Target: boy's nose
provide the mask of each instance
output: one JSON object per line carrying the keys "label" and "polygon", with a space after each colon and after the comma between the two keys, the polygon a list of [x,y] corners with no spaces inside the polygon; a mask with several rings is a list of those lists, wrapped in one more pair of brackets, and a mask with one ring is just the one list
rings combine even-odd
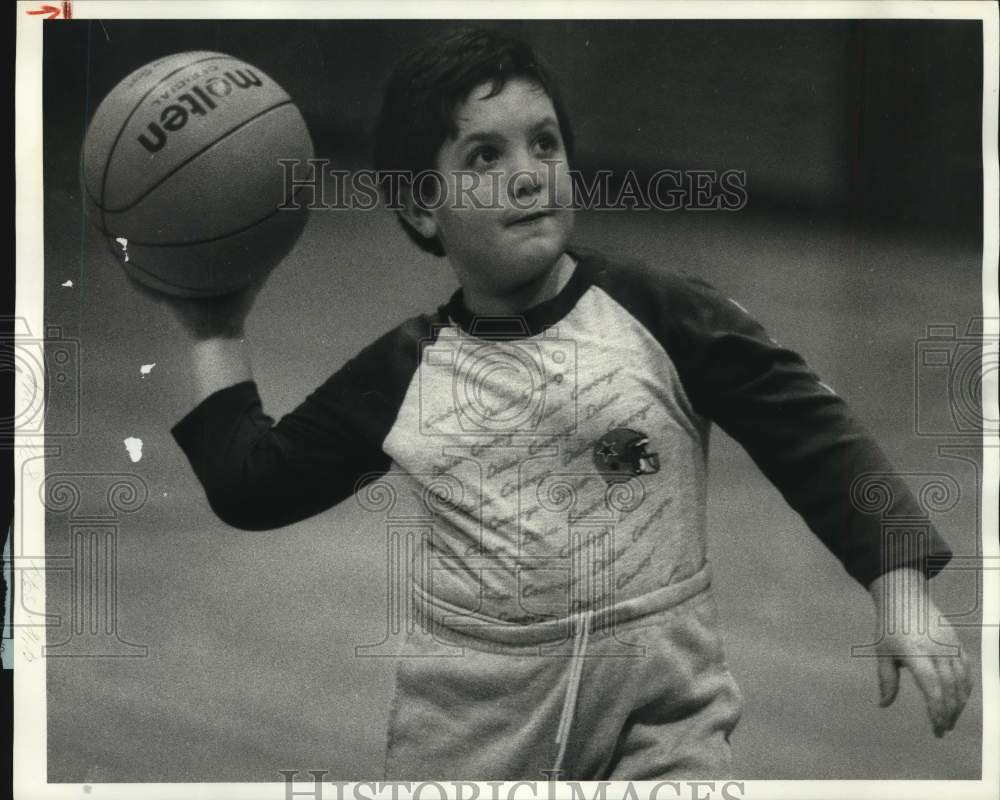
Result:
{"label": "boy's nose", "polygon": [[529,167],[525,166],[520,167],[517,171],[512,174],[510,182],[510,193],[513,198],[524,198],[539,192],[542,186],[542,179],[540,170],[537,164],[533,164]]}

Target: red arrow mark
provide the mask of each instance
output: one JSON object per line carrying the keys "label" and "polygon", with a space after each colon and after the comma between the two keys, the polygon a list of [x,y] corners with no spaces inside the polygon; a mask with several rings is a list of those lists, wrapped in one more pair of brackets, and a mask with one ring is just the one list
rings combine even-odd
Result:
{"label": "red arrow mark", "polygon": [[40,9],[32,10],[25,12],[30,15],[46,15],[48,19],[53,19],[59,16],[61,12],[61,9],[57,7],[48,5],[43,5]]}

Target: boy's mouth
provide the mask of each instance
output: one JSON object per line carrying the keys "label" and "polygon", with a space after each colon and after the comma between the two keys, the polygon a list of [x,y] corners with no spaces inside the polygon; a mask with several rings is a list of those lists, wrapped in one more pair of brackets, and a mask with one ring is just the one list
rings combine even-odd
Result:
{"label": "boy's mouth", "polygon": [[517,217],[508,222],[508,226],[513,226],[529,224],[548,217],[552,215],[552,211],[535,211]]}

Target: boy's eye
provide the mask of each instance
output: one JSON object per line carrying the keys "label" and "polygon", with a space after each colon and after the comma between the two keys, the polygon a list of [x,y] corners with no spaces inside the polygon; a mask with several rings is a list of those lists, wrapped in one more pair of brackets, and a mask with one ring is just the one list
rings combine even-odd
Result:
{"label": "boy's eye", "polygon": [[468,165],[473,168],[480,168],[492,165],[499,159],[499,152],[495,147],[489,146],[481,146],[471,152],[468,159]]}
{"label": "boy's eye", "polygon": [[558,137],[551,133],[542,133],[536,140],[536,145],[540,151],[547,154],[557,151],[561,145]]}

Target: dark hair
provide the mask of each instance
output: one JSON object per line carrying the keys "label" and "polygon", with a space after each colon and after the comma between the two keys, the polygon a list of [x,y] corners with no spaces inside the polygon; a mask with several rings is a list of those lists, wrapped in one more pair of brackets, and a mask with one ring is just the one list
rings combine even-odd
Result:
{"label": "dark hair", "polygon": [[[567,155],[572,157],[573,137],[569,121],[555,82],[527,44],[501,32],[488,29],[461,29],[427,41],[401,60],[389,78],[383,94],[383,102],[374,135],[374,162],[377,172],[404,171],[411,175],[434,168],[437,155],[443,143],[457,134],[455,111],[474,88],[484,83],[492,83],[490,97],[500,94],[509,79],[520,77],[536,83],[546,92],[554,107]],[[424,238],[399,216],[400,222],[412,240],[425,250],[441,256],[444,250],[438,238]],[[404,198],[392,196],[399,183],[381,181],[383,195],[390,207],[398,208]]]}

